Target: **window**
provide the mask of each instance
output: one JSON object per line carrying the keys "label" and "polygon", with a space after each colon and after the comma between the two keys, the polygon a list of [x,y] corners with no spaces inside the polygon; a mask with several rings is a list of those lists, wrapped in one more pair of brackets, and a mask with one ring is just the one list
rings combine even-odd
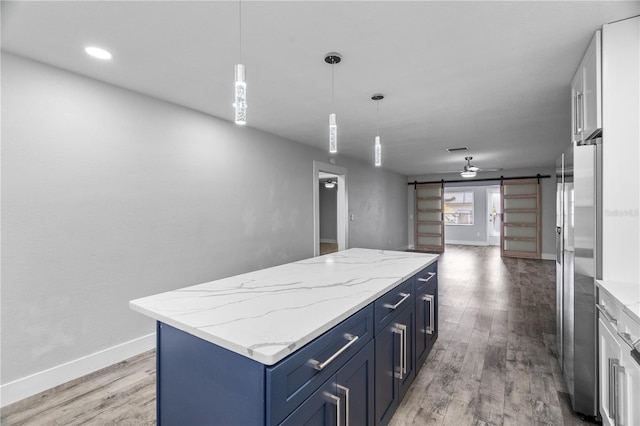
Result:
{"label": "window", "polygon": [[445,191],[444,196],[444,219],[445,225],[474,225],[474,201],[473,192],[466,192],[461,191],[457,192],[450,191],[452,192]]}

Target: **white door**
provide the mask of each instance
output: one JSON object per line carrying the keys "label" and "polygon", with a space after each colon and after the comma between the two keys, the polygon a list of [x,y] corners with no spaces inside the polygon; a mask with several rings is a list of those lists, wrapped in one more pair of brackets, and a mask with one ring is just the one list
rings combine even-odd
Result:
{"label": "white door", "polygon": [[500,245],[501,219],[501,210],[500,189],[499,185],[494,187],[487,187],[487,216],[488,220],[487,229],[487,240],[489,245],[498,246]]}

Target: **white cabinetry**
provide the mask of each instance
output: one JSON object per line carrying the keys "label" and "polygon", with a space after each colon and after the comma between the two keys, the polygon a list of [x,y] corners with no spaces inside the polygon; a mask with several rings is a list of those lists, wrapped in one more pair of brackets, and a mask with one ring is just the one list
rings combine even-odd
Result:
{"label": "white cabinetry", "polygon": [[572,141],[579,144],[584,143],[600,135],[602,128],[602,62],[601,33],[599,29],[595,33],[572,81]]}
{"label": "white cabinetry", "polygon": [[638,123],[640,113],[640,16],[604,25],[602,31],[602,110],[603,124],[602,147],[603,151],[602,162],[603,175],[602,194],[603,207],[602,218],[602,246],[603,253],[602,278],[606,280],[639,283],[640,279],[640,193],[640,169],[638,165],[640,161],[640,127]]}
{"label": "white cabinetry", "polygon": [[[630,313],[623,303],[602,289],[603,284],[599,283],[598,309],[599,313],[599,383],[600,414],[604,425],[611,426],[633,426],[640,425],[640,363],[631,356],[631,352],[634,348],[634,343],[640,348],[640,319]],[[632,289],[631,296],[638,296],[638,290],[634,290],[632,284],[627,283],[626,287]]]}

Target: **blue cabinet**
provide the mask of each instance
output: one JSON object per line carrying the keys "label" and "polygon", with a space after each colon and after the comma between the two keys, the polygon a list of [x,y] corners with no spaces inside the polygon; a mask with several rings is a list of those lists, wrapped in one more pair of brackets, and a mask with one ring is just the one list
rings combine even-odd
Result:
{"label": "blue cabinet", "polygon": [[388,424],[404,395],[415,377],[415,351],[414,334],[415,308],[412,300],[411,304],[407,305],[390,323],[375,336],[375,397],[376,425]]}
{"label": "blue cabinet", "polygon": [[438,336],[438,313],[437,272],[437,264],[434,263],[416,275],[416,321],[415,334],[416,356],[416,365],[419,370],[426,359]]}
{"label": "blue cabinet", "polygon": [[157,329],[157,425],[198,425],[207,424],[276,426],[281,425],[365,426],[388,424],[437,337],[437,267],[434,263],[400,284],[371,304],[356,313],[275,365],[267,366],[160,322]]}
{"label": "blue cabinet", "polygon": [[374,415],[373,409],[374,377],[374,348],[372,340],[368,345],[343,366],[334,376],[308,398],[288,417],[280,425],[289,426],[333,425],[340,426],[344,425],[365,426],[372,424]]}

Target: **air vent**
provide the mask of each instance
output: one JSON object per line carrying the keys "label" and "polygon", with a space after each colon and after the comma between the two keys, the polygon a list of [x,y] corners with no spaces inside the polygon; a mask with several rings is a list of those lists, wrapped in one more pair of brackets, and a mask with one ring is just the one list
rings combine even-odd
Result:
{"label": "air vent", "polygon": [[469,147],[465,146],[463,147],[448,148],[446,149],[449,153],[453,153],[464,152],[469,151]]}

